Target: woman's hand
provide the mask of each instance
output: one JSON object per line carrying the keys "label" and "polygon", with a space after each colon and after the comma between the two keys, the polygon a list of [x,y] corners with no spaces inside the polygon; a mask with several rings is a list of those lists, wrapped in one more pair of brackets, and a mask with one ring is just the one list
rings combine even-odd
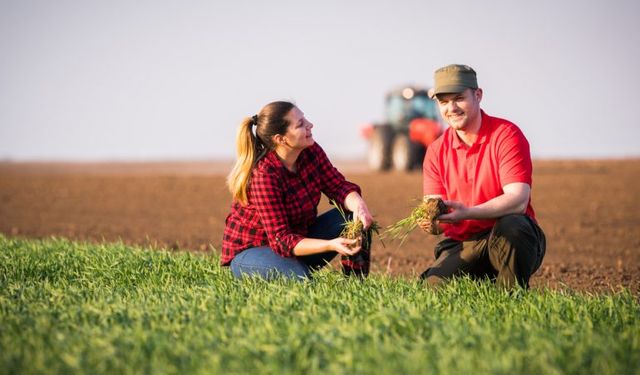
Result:
{"label": "woman's hand", "polygon": [[369,228],[373,222],[372,216],[367,206],[363,200],[360,201],[363,202],[359,205],[356,211],[353,211],[353,215],[354,221],[361,221],[365,230]]}
{"label": "woman's hand", "polygon": [[361,221],[365,230],[369,228],[373,222],[373,218],[365,202],[360,195],[356,192],[352,192],[347,195],[345,202],[345,207],[353,212],[353,217],[354,221]]}
{"label": "woman's hand", "polygon": [[361,243],[360,239],[348,239],[340,237],[329,240],[329,248],[334,251],[338,252],[339,254],[348,256],[353,255],[357,253],[361,250]]}

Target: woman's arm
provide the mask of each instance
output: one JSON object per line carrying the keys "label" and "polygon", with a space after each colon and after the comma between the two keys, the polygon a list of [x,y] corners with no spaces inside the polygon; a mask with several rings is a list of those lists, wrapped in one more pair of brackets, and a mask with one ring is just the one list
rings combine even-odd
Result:
{"label": "woman's arm", "polygon": [[344,176],[332,165],[326,154],[318,144],[315,144],[313,151],[316,158],[316,162],[321,174],[321,191],[331,200],[342,203],[348,210],[354,213],[354,219],[361,220],[366,229],[370,226],[373,220],[365,203],[360,194],[360,187],[357,185],[346,180]]}
{"label": "woman's arm", "polygon": [[292,232],[287,217],[287,210],[284,203],[285,196],[284,189],[282,185],[282,177],[273,171],[264,171],[252,174],[251,187],[249,191],[250,200],[256,209],[261,223],[267,236],[269,246],[278,254],[284,257],[289,257],[294,256],[293,250],[300,241],[304,239],[304,236]]}
{"label": "woman's arm", "polygon": [[297,256],[302,256],[309,255],[331,251],[335,251],[342,255],[353,255],[359,252],[362,246],[357,245],[358,239],[348,239],[339,237],[331,240],[326,240],[310,238],[305,238],[298,242],[293,249],[293,254]]}
{"label": "woman's arm", "polygon": [[283,188],[280,183],[281,179],[278,175],[271,173],[257,173],[253,177],[250,195],[259,215],[268,237],[269,244],[275,252],[285,257],[309,255],[330,251],[335,251],[343,255],[352,255],[361,250],[356,239],[352,240],[343,238],[328,240],[309,238],[291,232],[288,222],[283,199]]}

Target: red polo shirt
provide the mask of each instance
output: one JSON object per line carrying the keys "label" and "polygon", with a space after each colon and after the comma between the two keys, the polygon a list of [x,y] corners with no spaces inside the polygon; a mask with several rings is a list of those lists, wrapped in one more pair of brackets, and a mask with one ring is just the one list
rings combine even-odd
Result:
{"label": "red polo shirt", "polygon": [[[506,120],[489,116],[482,111],[482,122],[478,138],[474,144],[470,146],[461,141],[454,130],[450,128],[428,148],[423,165],[423,190],[425,195],[440,195],[446,200],[460,201],[467,206],[476,206],[503,194],[502,186],[516,182],[520,182],[532,185],[532,166],[528,141],[516,125]],[[494,227],[496,219],[489,220],[465,220],[451,224],[442,224],[446,236],[456,240],[463,241],[475,234]],[[530,199],[525,214],[536,220]]]}

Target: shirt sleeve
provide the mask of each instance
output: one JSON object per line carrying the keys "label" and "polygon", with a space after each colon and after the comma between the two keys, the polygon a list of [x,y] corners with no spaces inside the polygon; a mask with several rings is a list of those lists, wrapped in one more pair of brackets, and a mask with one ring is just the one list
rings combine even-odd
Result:
{"label": "shirt sleeve", "polygon": [[322,183],[321,186],[321,190],[329,199],[341,204],[343,204],[348,194],[354,191],[361,195],[361,190],[359,186],[346,180],[344,176],[333,166],[323,149],[319,145],[315,144],[315,153],[317,162],[321,172]]}
{"label": "shirt sleeve", "polygon": [[498,153],[500,181],[502,186],[512,183],[519,182],[532,185],[532,165],[529,144],[524,135],[514,124],[509,130],[504,132],[505,136],[498,144]]}
{"label": "shirt sleeve", "polygon": [[446,190],[442,181],[441,174],[440,174],[439,148],[433,143],[427,150],[423,165],[423,195],[437,195],[446,196]]}
{"label": "shirt sleeve", "polygon": [[278,254],[284,257],[290,257],[294,256],[293,249],[304,237],[291,231],[284,204],[284,191],[275,172],[272,173],[261,171],[252,175],[251,186],[251,196],[252,202],[255,206],[265,231],[270,247]]}

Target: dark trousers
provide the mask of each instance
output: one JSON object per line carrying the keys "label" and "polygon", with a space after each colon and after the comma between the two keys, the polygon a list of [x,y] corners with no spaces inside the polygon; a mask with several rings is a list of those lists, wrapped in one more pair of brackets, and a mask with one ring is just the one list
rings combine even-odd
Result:
{"label": "dark trousers", "polygon": [[457,275],[468,275],[475,278],[487,277],[493,280],[498,284],[509,288],[517,284],[527,289],[531,275],[541,266],[546,248],[546,238],[541,228],[529,216],[512,214],[499,218],[491,230],[480,233],[465,241],[458,241],[448,238],[437,244],[435,248],[435,254],[436,260],[432,266],[422,273],[421,278],[426,280],[430,285],[436,286]]}

